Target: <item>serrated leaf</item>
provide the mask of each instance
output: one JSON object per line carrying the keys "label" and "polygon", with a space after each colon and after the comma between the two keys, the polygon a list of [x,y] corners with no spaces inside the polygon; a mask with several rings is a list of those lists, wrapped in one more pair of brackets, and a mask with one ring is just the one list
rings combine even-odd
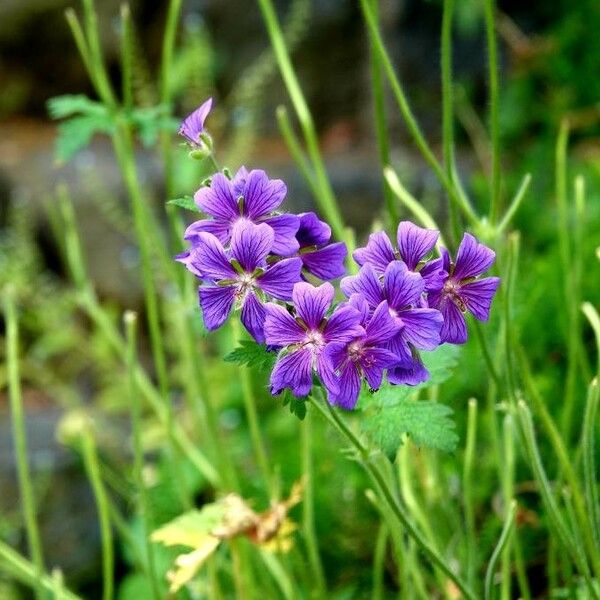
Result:
{"label": "serrated leaf", "polygon": [[185,196],[177,198],[167,201],[167,205],[174,205],[194,212],[201,213],[200,209],[195,204],[193,197],[189,196]]}
{"label": "serrated leaf", "polygon": [[52,98],[47,101],[47,109],[52,119],[59,119],[78,114],[89,115],[93,115],[106,114],[106,107],[101,103],[90,99],[84,95],[63,95]]}
{"label": "serrated leaf", "polygon": [[156,105],[156,106],[137,108],[132,111],[129,116],[130,121],[134,124],[142,141],[145,146],[151,146],[156,142],[161,131],[168,131],[174,133],[177,129],[179,122],[170,115],[168,106],[162,105]]}
{"label": "serrated leaf", "polygon": [[224,358],[225,361],[247,366],[263,371],[271,370],[274,365],[276,358],[275,354],[267,351],[266,346],[257,343],[249,340],[245,340],[241,342],[239,347],[235,349]]}
{"label": "serrated leaf", "polygon": [[451,408],[439,403],[428,401],[404,400],[398,402],[394,405],[383,408],[374,408],[364,412],[361,422],[365,433],[371,442],[389,456],[393,457],[401,443],[403,434],[408,434],[417,445],[424,446],[448,452],[455,450],[459,439],[455,431],[455,424],[452,418],[453,412]]}
{"label": "serrated leaf", "polygon": [[303,398],[298,398],[292,395],[290,391],[286,389],[283,395],[282,402],[283,406],[288,406],[290,413],[294,415],[301,421],[305,418],[307,409],[306,408],[306,400]]}
{"label": "serrated leaf", "polygon": [[58,127],[58,134],[55,145],[55,151],[56,159],[60,162],[67,162],[75,154],[87,146],[96,133],[110,133],[113,129],[113,124],[104,113],[97,115],[84,115],[73,117],[68,120],[61,123]]}
{"label": "serrated leaf", "polygon": [[460,351],[460,347],[452,344],[443,344],[435,350],[431,352],[422,352],[421,356],[424,364],[430,372],[430,380],[418,387],[424,387],[441,384],[451,376],[452,370],[458,362]]}

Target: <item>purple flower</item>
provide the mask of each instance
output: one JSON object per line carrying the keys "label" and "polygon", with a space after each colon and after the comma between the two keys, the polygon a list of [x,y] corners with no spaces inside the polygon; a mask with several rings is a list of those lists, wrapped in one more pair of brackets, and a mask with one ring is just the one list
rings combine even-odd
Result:
{"label": "purple flower", "polygon": [[185,262],[187,268],[201,277],[209,285],[202,285],[199,289],[199,297],[205,324],[208,330],[218,329],[225,321],[236,303],[241,309],[241,318],[242,322],[251,335],[261,344],[265,340],[263,329],[265,313],[262,301],[265,294],[280,300],[290,300],[295,282],[300,281],[301,262],[299,258],[284,259],[272,265],[267,265],[266,258],[274,243],[274,232],[267,224],[256,225],[245,220],[238,223],[233,227],[230,250],[226,251],[220,241],[212,233],[200,232],[196,243]]}
{"label": "purple flower", "polygon": [[186,138],[193,147],[201,147],[201,135],[204,131],[204,123],[212,107],[212,98],[209,98],[198,108],[185,118],[181,124],[179,131],[179,134]]}
{"label": "purple flower", "polygon": [[420,266],[421,261],[430,253],[437,242],[439,237],[439,231],[421,228],[408,221],[403,221],[398,224],[397,235],[397,249],[394,248],[387,234],[383,231],[371,234],[366,247],[356,249],[353,254],[353,258],[361,266],[369,263],[378,274],[383,274],[390,263],[396,260],[402,260],[411,271],[420,271],[425,281],[425,291],[436,290],[441,287],[445,273],[441,273],[440,265],[434,261]]}
{"label": "purple flower", "polygon": [[357,309],[347,304],[341,305],[326,319],[326,314],[331,306],[335,293],[332,285],[327,282],[316,288],[307,282],[295,283],[292,296],[295,313],[294,317],[282,306],[272,303],[265,304],[266,315],[264,329],[267,344],[284,348],[277,361],[270,378],[271,394],[276,396],[285,388],[289,388],[295,396],[307,396],[312,386],[312,373],[316,372],[329,393],[338,393],[338,386],[331,362],[324,351],[329,342],[348,342],[365,333],[360,324],[361,316]]}
{"label": "purple flower", "polygon": [[441,261],[444,269],[448,274],[442,288],[438,291],[429,294],[428,298],[430,305],[440,310],[444,318],[444,322],[441,332],[441,341],[457,344],[461,344],[467,341],[467,331],[464,313],[469,312],[477,319],[481,321],[487,321],[492,300],[500,281],[499,277],[491,277],[480,279],[475,279],[490,268],[495,259],[495,252],[479,242],[471,234],[465,233],[458,249],[455,263],[453,263],[447,250],[443,248]]}
{"label": "purple flower", "polygon": [[328,344],[325,351],[339,377],[339,391],[329,394],[329,402],[347,409],[354,409],[360,390],[362,376],[366,379],[371,389],[375,390],[379,388],[382,381],[384,369],[395,365],[398,361],[398,357],[385,347],[387,342],[398,334],[402,326],[391,314],[387,301],[382,301],[372,313],[366,300],[359,294],[354,294],[350,297],[349,304],[357,309],[361,316],[361,324],[364,328],[365,334],[349,342],[335,342]]}
{"label": "purple flower", "polygon": [[399,333],[390,340],[387,346],[397,357],[397,364],[402,370],[391,369],[388,373],[388,380],[392,383],[398,384],[402,383],[415,385],[414,377],[408,377],[404,371],[411,371],[415,368],[416,350],[434,350],[440,343],[440,332],[443,322],[442,316],[438,310],[421,307],[422,296],[425,290],[425,282],[420,274],[410,271],[404,262],[396,260],[386,266],[382,282],[373,267],[368,263],[363,266],[357,275],[344,278],[341,282],[341,288],[347,296],[355,293],[362,294],[373,311],[384,300],[388,302],[390,312],[401,326]]}
{"label": "purple flower", "polygon": [[336,279],[345,274],[344,262],[347,254],[347,249],[343,242],[329,244],[331,236],[331,227],[319,219],[314,212],[298,214],[300,221],[296,237],[300,247],[299,255],[306,271],[325,281]]}
{"label": "purple flower", "polygon": [[284,201],[287,191],[285,183],[278,179],[270,180],[264,170],[253,170],[249,172],[242,166],[232,181],[221,173],[215,174],[212,178],[210,187],[202,187],[196,192],[194,199],[197,206],[213,219],[196,221],[189,226],[183,236],[194,245],[200,233],[207,232],[216,236],[224,245],[230,241],[233,226],[240,221],[249,221],[257,224],[266,223],[274,230],[274,240],[271,252],[280,256],[290,256],[299,250],[299,244],[295,237],[300,223],[297,215],[273,213]]}

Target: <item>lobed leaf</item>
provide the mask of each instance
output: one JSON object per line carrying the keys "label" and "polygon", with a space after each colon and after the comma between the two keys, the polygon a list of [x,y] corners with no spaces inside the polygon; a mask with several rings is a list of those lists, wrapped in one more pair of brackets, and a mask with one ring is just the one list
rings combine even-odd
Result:
{"label": "lobed leaf", "polygon": [[249,340],[245,340],[240,343],[240,346],[235,349],[224,358],[225,361],[244,366],[248,366],[261,371],[269,371],[273,368],[276,358],[276,353],[268,352],[266,346]]}
{"label": "lobed leaf", "polygon": [[393,457],[402,442],[402,436],[407,433],[413,440],[418,445],[450,452],[455,450],[459,440],[452,417],[453,411],[450,407],[436,402],[411,400],[403,399],[393,405],[381,408],[375,408],[365,411],[361,421],[364,432],[371,442],[389,456]]}

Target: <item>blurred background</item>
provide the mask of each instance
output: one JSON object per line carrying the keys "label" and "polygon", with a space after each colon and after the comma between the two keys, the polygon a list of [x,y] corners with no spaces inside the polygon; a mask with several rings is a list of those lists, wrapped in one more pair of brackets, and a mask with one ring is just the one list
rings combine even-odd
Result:
{"label": "blurred background", "polygon": [[[119,315],[125,308],[142,309],[138,254],[127,209],[127,196],[107,137],[75,141],[72,148],[56,148],[57,124],[48,117],[46,102],[52,97],[71,93],[95,97],[63,16],[70,0],[1,0],[0,5],[0,290],[8,280],[18,287],[22,314],[23,384],[30,444],[40,501],[43,536],[55,564],[94,598],[98,574],[99,540],[89,486],[74,455],[56,441],[55,429],[65,409],[83,400],[111,415],[104,446],[118,478],[122,433],[119,412],[123,382],[113,380],[114,365],[101,341],[89,335],[89,328],[68,291],[65,270],[47,209],[58,183],[67,182],[74,203],[91,275],[102,299]],[[556,283],[554,229],[554,147],[561,118],[570,118],[572,170],[587,176],[590,249],[600,244],[600,4],[595,0],[527,2],[498,1],[498,30],[501,66],[501,122],[505,204],[526,172],[533,174],[533,183],[515,224],[524,234],[522,271],[530,276],[517,293],[528,301],[518,314],[525,339],[531,339],[532,362],[545,365],[543,386],[550,390],[564,372],[560,332],[543,325],[556,319],[557,295],[547,291]],[[275,108],[289,104],[257,6],[246,0],[184,0],[173,77],[177,115],[184,116],[211,94],[216,104],[208,122],[222,164],[234,169],[243,164],[264,169],[288,182],[288,206],[295,211],[312,208],[311,196],[278,133]],[[297,71],[317,125],[325,160],[347,224],[356,228],[360,239],[368,233],[383,204],[369,77],[369,47],[357,3],[351,0],[292,0],[276,2]],[[381,1],[381,23],[386,41],[415,112],[433,148],[441,154],[440,55],[441,2],[437,0]],[[459,170],[477,205],[486,206],[489,147],[486,130],[486,55],[482,11],[479,0],[456,1],[454,60]],[[156,81],[167,5],[162,2],[132,1],[136,46],[134,82],[137,105],[155,107],[158,97]],[[439,184],[412,146],[392,99],[386,100],[394,163],[408,188],[444,223],[445,217]],[[0,383],[0,537],[23,544],[6,394],[6,370],[1,366]],[[370,550],[368,527],[351,522],[352,515],[335,515],[335,498],[323,498],[319,527],[330,542],[325,559],[334,564],[337,546],[347,556],[344,540],[354,539],[356,565]],[[119,1],[97,1],[105,57],[114,81],[119,81]],[[137,152],[142,183],[159,207],[167,200],[160,160],[152,150],[152,139]],[[281,421],[274,421],[272,435],[280,461],[294,471],[294,439]],[[448,397],[464,399],[478,390],[484,374],[458,375]],[[182,148],[175,186],[180,195],[197,187],[198,173],[191,171]],[[235,432],[242,418],[233,400],[224,400],[223,426]],[[353,497],[354,474],[335,481],[346,502],[366,503]],[[583,285],[588,297],[598,297],[598,269],[595,264]],[[161,490],[155,501],[168,513],[173,490]],[[353,564],[343,564],[336,575],[341,581],[353,572]],[[18,593],[0,580],[0,599]],[[242,457],[245,440],[242,430],[236,452]],[[467,347],[465,361],[477,352]]]}

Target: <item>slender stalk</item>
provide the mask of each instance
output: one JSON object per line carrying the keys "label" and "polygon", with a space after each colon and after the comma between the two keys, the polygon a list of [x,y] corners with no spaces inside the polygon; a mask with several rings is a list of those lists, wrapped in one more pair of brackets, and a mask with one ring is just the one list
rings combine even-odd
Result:
{"label": "slender stalk", "polygon": [[[241,366],[239,370],[242,389],[242,395],[253,448],[260,472],[271,498],[275,497],[276,493],[276,486],[270,470],[265,443],[260,428],[254,392],[252,385],[251,375],[247,367]],[[233,337],[234,340],[241,340],[241,329],[239,323],[236,319],[232,319],[231,322]]]}
{"label": "slender stalk", "polygon": [[497,49],[495,26],[495,0],[484,0],[484,15],[488,55],[488,76],[490,120],[491,160],[491,195],[489,217],[492,226],[497,223],[500,213],[500,194],[501,190],[500,153],[499,106],[499,83]]}
{"label": "slender stalk", "polygon": [[[327,402],[322,403],[309,396],[311,403],[338,431],[353,447],[357,453],[358,460],[377,486],[385,502],[397,520],[433,565],[441,570],[458,588],[467,600],[475,600],[476,596],[462,580],[452,569],[440,554],[435,550],[418,530],[395,497],[380,470],[374,463],[367,448],[358,439],[332,407]],[[324,403],[326,407],[321,406]]]}
{"label": "slender stalk", "polygon": [[597,590],[591,578],[589,568],[581,549],[577,545],[562,516],[555,498],[551,490],[540,456],[529,410],[523,401],[519,401],[517,408],[526,449],[532,471],[538,484],[540,493],[548,515],[550,523],[558,541],[584,578],[592,597],[600,600],[600,594]]}
{"label": "slender stalk", "polygon": [[382,522],[379,526],[376,540],[373,564],[373,587],[371,595],[372,600],[383,600],[384,596],[384,582],[385,560],[386,550],[389,537],[389,530],[386,524]]}
{"label": "slender stalk", "polygon": [[121,4],[121,25],[122,29],[121,36],[121,55],[122,77],[122,88],[123,106],[126,112],[132,111],[133,105],[133,93],[132,82],[133,60],[133,36],[131,20],[131,11],[128,4]]}
{"label": "slender stalk", "polygon": [[453,202],[462,210],[471,223],[478,223],[478,218],[467,198],[459,194],[439,163],[428,144],[414,116],[384,45],[372,10],[369,4],[369,0],[360,0],[360,4],[374,50],[379,57],[402,115],[412,136],[415,143],[426,161],[430,166]]}
{"label": "slender stalk", "polygon": [[315,199],[337,238],[348,243],[350,254],[353,250],[352,241],[345,229],[342,217],[321,156],[317,135],[313,120],[296,75],[286,46],[281,27],[271,0],[257,0],[270,39],[280,71],[296,113],[303,133],[308,155],[311,160],[319,192]]}
{"label": "slender stalk", "polygon": [[314,471],[312,445],[312,414],[308,411],[300,425],[301,433],[302,468],[304,477],[303,516],[303,530],[308,552],[309,560],[315,583],[314,587],[315,595],[321,598],[326,597],[327,593],[324,573],[319,551],[318,542],[315,525],[314,501]]}
{"label": "slender stalk", "polygon": [[598,407],[600,400],[600,390],[598,379],[594,379],[589,388],[584,419],[581,445],[583,450],[583,474],[586,506],[591,524],[592,537],[597,548],[600,548],[600,496],[598,492],[598,486],[595,461],[595,444],[597,436],[597,422]]}
{"label": "slender stalk", "polygon": [[127,368],[129,376],[129,395],[132,408],[131,415],[133,443],[134,456],[133,475],[138,494],[138,513],[140,518],[141,534],[144,541],[144,562],[147,566],[149,582],[153,598],[157,600],[161,598],[160,584],[157,572],[153,546],[150,541],[149,535],[151,528],[148,496],[143,476],[144,457],[141,433],[141,407],[135,372],[137,362],[136,339],[136,330],[137,316],[135,312],[127,311],[124,316],[127,345]]}
{"label": "slender stalk", "polygon": [[[504,418],[503,425],[503,448],[504,452],[503,463],[504,476],[502,482],[502,488],[503,502],[507,518],[514,502],[514,486],[515,466],[513,418],[511,414],[507,414]],[[511,574],[510,570],[511,562],[511,544],[508,540],[501,556],[501,592],[500,596],[502,600],[509,600],[511,597]]]}
{"label": "slender stalk", "polygon": [[[41,578],[44,568],[43,552],[40,534],[37,522],[37,511],[32,479],[30,468],[28,462],[28,448],[19,369],[19,347],[18,319],[15,305],[13,288],[4,291],[4,313],[6,325],[6,356],[8,376],[8,385],[13,437],[15,449],[17,471],[22,505],[29,550],[37,579]],[[41,583],[35,585],[36,597],[40,600],[44,598]]]}
{"label": "slender stalk", "polygon": [[114,593],[114,560],[113,537],[110,519],[110,507],[108,497],[101,476],[100,465],[94,438],[87,424],[81,437],[81,448],[86,472],[91,484],[97,509],[102,543],[103,600],[112,600]]}
{"label": "slender stalk", "polygon": [[[380,163],[382,170],[390,164],[390,144],[385,111],[385,96],[382,78],[382,66],[380,58],[374,48],[372,41],[370,39],[370,60],[371,86],[373,94],[374,112],[376,132]],[[383,187],[384,200],[388,214],[389,222],[391,226],[395,226],[399,219],[399,212],[388,182],[384,178]],[[370,0],[370,5],[379,29],[379,0]]]}
{"label": "slender stalk", "polygon": [[[442,101],[442,129],[444,170],[448,179],[453,183],[455,179],[454,132],[454,122],[452,60],[452,27],[454,11],[454,0],[443,0],[443,7],[441,41],[441,79]],[[456,204],[451,201],[448,205],[451,236],[453,241],[459,238],[459,225],[456,210]]]}
{"label": "slender stalk", "polygon": [[473,323],[476,335],[488,373],[496,386],[501,389],[502,387],[502,382],[500,376],[492,358],[492,355],[486,338],[484,334],[482,325],[476,320]]}
{"label": "slender stalk", "polygon": [[471,587],[474,587],[476,566],[477,548],[473,491],[472,469],[475,455],[475,451],[477,431],[477,415],[478,409],[477,400],[473,398],[468,401],[467,427],[467,431],[463,467],[463,485],[464,513],[466,528],[467,548],[466,559],[467,569],[467,581]]}
{"label": "slender stalk", "polygon": [[487,568],[485,577],[484,596],[485,600],[492,600],[493,586],[493,578],[496,566],[499,559],[510,538],[514,525],[514,519],[516,511],[516,503],[513,499],[509,508],[499,540],[492,554]]}
{"label": "slender stalk", "polygon": [[293,158],[311,191],[316,198],[319,192],[317,183],[309,161],[306,157],[298,139],[292,127],[286,107],[282,105],[277,107],[276,114],[280,132]]}
{"label": "slender stalk", "polygon": [[[51,593],[56,591],[56,585],[54,578],[45,573],[40,574],[36,566],[29,561],[2,541],[0,541],[0,560],[3,564],[17,580],[36,589],[40,587]],[[80,597],[61,586],[60,595],[56,594],[52,600],[84,600]]]}
{"label": "slender stalk", "polygon": [[525,197],[530,185],[532,177],[530,173],[527,173],[524,177],[510,205],[501,221],[496,228],[496,234],[498,235],[504,231],[509,225]]}

